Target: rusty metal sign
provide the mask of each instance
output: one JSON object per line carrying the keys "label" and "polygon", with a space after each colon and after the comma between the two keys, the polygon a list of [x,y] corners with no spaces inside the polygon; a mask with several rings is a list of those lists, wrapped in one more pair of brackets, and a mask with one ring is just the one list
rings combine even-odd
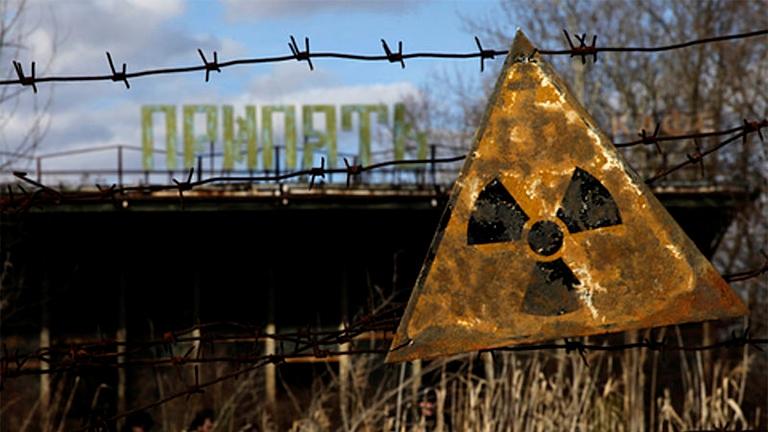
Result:
{"label": "rusty metal sign", "polygon": [[534,48],[522,33],[518,32],[487,108],[473,148],[462,169],[386,360],[395,362],[526,343],[746,315],[746,307],[657,200],[642,180],[631,170],[608,139],[551,68],[534,53]]}

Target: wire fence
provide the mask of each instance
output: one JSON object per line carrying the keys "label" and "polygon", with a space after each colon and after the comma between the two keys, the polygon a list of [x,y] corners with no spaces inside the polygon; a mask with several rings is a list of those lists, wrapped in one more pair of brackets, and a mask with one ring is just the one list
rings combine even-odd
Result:
{"label": "wire fence", "polygon": [[[17,193],[11,185],[7,185],[5,193],[0,196],[0,212],[20,212],[27,211],[36,206],[99,200],[107,200],[116,203],[130,193],[148,193],[166,191],[177,191],[183,208],[185,192],[207,185],[225,183],[239,183],[280,182],[292,179],[303,178],[308,179],[310,189],[314,186],[317,178],[324,179],[326,175],[341,174],[346,177],[346,186],[350,186],[352,180],[365,173],[405,166],[428,166],[433,185],[437,184],[438,165],[454,163],[466,159],[466,153],[448,157],[436,157],[436,146],[432,146],[430,158],[421,159],[390,160],[364,165],[354,163],[343,157],[345,168],[327,168],[323,157],[320,166],[286,172],[265,173],[260,175],[221,175],[202,178],[202,170],[198,170],[198,179],[194,179],[195,168],[191,168],[184,180],[172,179],[172,184],[142,184],[135,186],[124,186],[120,183],[109,186],[97,186],[98,191],[84,192],[60,191],[43,183],[39,174],[37,180],[30,178],[26,172],[13,172],[19,180],[35,188],[32,192],[17,183]],[[746,144],[749,137],[755,135],[764,142],[762,129],[768,127],[768,120],[745,120],[741,126],[716,131],[665,136],[660,136],[660,124],[651,135],[642,129],[639,140],[615,144],[620,148],[625,148],[644,145],[654,145],[660,154],[665,154],[660,143],[672,141],[693,140],[697,147],[693,152],[687,153],[685,159],[661,170],[646,179],[646,184],[652,184],[673,173],[692,165],[699,165],[703,172],[703,162],[704,158],[739,140]],[[726,135],[731,136],[708,148],[703,150],[696,139]],[[202,167],[201,158],[197,166]]]}
{"label": "wire fence", "polygon": [[[56,375],[68,372],[83,374],[108,369],[147,368],[161,366],[180,368],[191,366],[194,372],[194,380],[183,384],[184,389],[142,406],[105,418],[89,419],[81,430],[100,430],[111,423],[137,412],[144,411],[180,398],[202,393],[207,387],[239,377],[271,364],[278,365],[293,359],[311,358],[322,359],[361,355],[386,355],[391,349],[383,348],[350,348],[361,335],[374,332],[390,334],[396,330],[404,304],[388,304],[367,314],[338,330],[313,330],[308,328],[293,332],[269,333],[259,327],[248,324],[231,322],[217,322],[197,325],[180,331],[165,333],[161,339],[128,343],[124,341],[104,339],[92,342],[45,347],[28,354],[9,353],[5,346],[0,362],[0,384],[5,384],[7,380],[25,376]],[[666,339],[644,339],[634,343],[614,344],[591,344],[575,339],[567,339],[561,343],[548,343],[508,347],[479,351],[478,355],[484,352],[556,350],[578,353],[588,367],[587,354],[591,352],[610,352],[643,349],[659,352],[690,352],[751,347],[763,352],[762,345],[768,344],[768,338],[754,338],[748,327],[740,331],[734,331],[729,338],[703,345],[673,343]],[[275,341],[276,352],[265,354],[259,349],[238,356],[208,356],[204,353],[218,344],[258,342],[268,339]],[[213,363],[234,364],[235,370],[201,382],[199,366]],[[190,343],[184,354],[174,355],[175,347]],[[158,356],[157,351],[168,354]],[[198,336],[202,330],[209,332]],[[178,378],[184,380],[180,372]]]}
{"label": "wire fence", "polygon": [[[64,150],[31,156],[27,156],[9,152],[0,152],[0,156],[10,157],[11,161],[18,160],[34,161],[34,170],[30,173],[38,183],[45,183],[44,178],[48,177],[63,178],[79,177],[86,179],[92,176],[109,176],[116,180],[117,187],[123,187],[132,176],[140,184],[152,184],[152,179],[157,176],[167,176],[169,184],[176,173],[186,170],[156,168],[130,167],[129,157],[145,151],[141,146],[118,144]],[[296,152],[298,160],[303,160],[304,152],[311,151],[313,160],[317,160],[327,156],[327,152],[309,150],[305,147],[290,149],[283,145],[274,145],[272,151],[272,167],[239,167],[225,168],[216,166],[217,159],[222,160],[225,155],[222,151],[217,151],[215,142],[211,140],[208,152],[195,154],[195,177],[199,182],[205,177],[221,176],[221,177],[266,175],[277,176],[291,172],[292,166],[287,162],[289,150]],[[432,166],[441,163],[437,155],[439,150],[466,151],[466,147],[453,146],[440,144],[430,144],[422,149],[416,150],[417,154],[429,155],[429,164],[413,163],[403,164],[412,166],[417,170],[422,184],[427,181],[423,165],[430,165],[427,169],[431,177],[431,185],[437,184],[438,171],[449,171],[454,175],[458,170],[448,168],[444,170],[439,166]],[[115,164],[113,168],[102,165],[95,168],[77,168],[73,169],[49,168],[48,160],[62,159],[71,163],[71,156],[99,153],[99,157],[109,152],[113,153]],[[347,152],[336,152],[336,158],[327,160],[330,168],[341,165],[358,166],[359,154]],[[3,175],[13,180],[13,172],[23,172],[12,167],[0,168],[0,183],[4,180]],[[368,152],[371,158],[377,159],[382,156],[392,154],[394,150],[387,149]],[[382,172],[388,169],[393,173],[399,169],[392,165],[364,171],[373,171]],[[162,149],[151,149],[152,154],[168,154]],[[265,150],[260,148],[255,151],[257,156],[265,154]],[[246,156],[249,152],[243,149],[238,156]],[[332,176],[326,180],[332,182]],[[301,175],[290,178],[296,179]],[[106,179],[99,182],[106,183]],[[127,154],[134,151],[133,155]]]}
{"label": "wire fence", "polygon": [[[88,419],[80,431],[108,429],[110,424],[129,415],[168,403],[173,400],[201,393],[210,386],[239,377],[268,365],[281,364],[291,359],[383,354],[399,348],[349,348],[364,334],[375,332],[390,334],[395,331],[404,305],[387,305],[369,313],[337,330],[313,330],[309,328],[295,332],[269,333],[258,327],[241,323],[209,323],[166,334],[161,339],[137,342],[104,339],[92,342],[43,347],[30,353],[9,352],[4,344],[0,362],[0,389],[8,380],[24,376],[55,375],[70,372],[81,374],[96,370],[151,367],[163,365],[179,368],[186,366],[194,367],[194,381],[185,383],[185,389],[107,418],[99,417]],[[344,159],[344,168],[328,168],[323,157],[319,166],[290,172],[240,176],[213,176],[193,180],[195,169],[190,168],[184,180],[173,179],[173,184],[99,187],[98,192],[67,192],[58,190],[21,172],[13,172],[22,183],[7,186],[6,193],[0,196],[0,212],[25,212],[36,206],[93,200],[118,200],[131,193],[149,193],[163,191],[177,191],[183,207],[185,192],[210,184],[229,183],[279,182],[297,178],[308,178],[310,188],[327,175],[340,174],[346,176],[346,184],[363,173],[410,165],[428,165],[434,179],[438,165],[459,162],[467,157],[463,154],[439,158],[433,152],[429,159],[391,160],[365,165]],[[479,58],[482,72],[485,61],[499,55],[520,55],[506,51],[484,49],[479,39],[475,38],[478,51],[462,53],[404,52],[400,41],[396,52],[382,39],[383,55],[367,55],[336,52],[311,52],[309,38],[305,38],[303,49],[290,37],[290,55],[238,59],[220,62],[216,51],[210,59],[199,49],[202,65],[142,70],[129,72],[125,63],[117,69],[110,53],[106,53],[111,74],[36,77],[34,61],[27,75],[19,62],[12,62],[18,79],[0,81],[0,85],[27,85],[37,92],[37,83],[109,81],[121,82],[130,89],[129,78],[205,71],[205,80],[209,81],[211,72],[221,72],[224,68],[240,65],[304,60],[313,71],[312,59],[326,58],[397,63],[405,69],[405,60],[418,58],[463,59]],[[615,144],[619,148],[653,145],[660,154],[664,152],[661,142],[694,140],[696,150],[686,155],[686,159],[661,170],[645,180],[649,185],[687,166],[702,164],[704,158],[739,140],[743,142],[755,135],[764,140],[762,129],[768,126],[768,119],[746,121],[737,127],[709,132],[662,136],[658,125],[651,135],[644,129],[637,140]],[[623,344],[591,344],[571,339],[561,342],[499,348],[488,352],[505,351],[561,350],[578,353],[586,364],[589,352],[643,349],[655,351],[701,351],[750,347],[761,351],[768,339],[752,337],[748,327],[726,339],[705,345],[694,345],[649,339]],[[537,54],[579,56],[584,63],[590,57],[596,62],[598,52],[660,52],[704,44],[768,35],[768,29],[746,33],[720,36],[655,47],[624,47],[596,46],[597,35],[587,44],[587,34],[576,35],[577,45],[564,30],[568,48],[560,50],[538,50]],[[204,347],[233,341],[246,342],[275,341],[277,348],[272,354],[254,351],[238,356],[206,356]],[[201,381],[198,367],[210,363],[226,363],[236,366],[235,370],[208,381]],[[723,276],[727,281],[737,282],[759,277],[768,271],[768,256],[763,252],[766,261],[760,267]],[[728,136],[710,148],[702,149],[696,139]],[[191,342],[191,347],[181,355],[174,354],[175,346]],[[195,335],[202,330],[211,331],[203,335]],[[535,53],[521,53],[530,58]]]}
{"label": "wire fence", "polygon": [[0,85],[19,85],[31,87],[35,93],[38,91],[37,84],[49,82],[80,82],[111,81],[124,83],[126,89],[130,89],[129,79],[141,77],[199,72],[205,72],[205,81],[209,82],[211,72],[221,73],[223,69],[234,66],[295,61],[306,61],[310,70],[314,70],[312,59],[328,58],[358,61],[399,63],[402,69],[406,66],[405,60],[420,58],[431,59],[468,59],[479,58],[481,72],[485,67],[485,61],[503,55],[513,55],[531,59],[535,54],[550,55],[567,55],[571,57],[580,57],[584,64],[589,56],[596,62],[598,53],[618,52],[627,53],[648,53],[669,51],[699,45],[763,36],[768,35],[768,28],[750,32],[702,38],[669,45],[650,47],[618,46],[596,46],[597,35],[593,36],[591,43],[587,44],[587,33],[574,35],[579,44],[575,44],[569,33],[563,29],[569,47],[565,49],[537,49],[530,53],[513,53],[507,50],[485,49],[478,37],[473,38],[478,50],[471,52],[414,52],[408,53],[403,51],[403,42],[399,40],[397,51],[393,51],[385,40],[381,40],[383,55],[336,52],[311,52],[309,38],[305,36],[303,50],[292,35],[289,44],[290,54],[284,55],[236,59],[220,62],[216,50],[210,61],[201,49],[196,50],[203,64],[198,65],[148,69],[129,72],[126,63],[122,63],[122,67],[116,68],[110,52],[106,52],[107,61],[110,70],[110,74],[36,76],[36,64],[33,60],[27,74],[20,62],[13,61],[13,66],[18,79],[0,80]]}

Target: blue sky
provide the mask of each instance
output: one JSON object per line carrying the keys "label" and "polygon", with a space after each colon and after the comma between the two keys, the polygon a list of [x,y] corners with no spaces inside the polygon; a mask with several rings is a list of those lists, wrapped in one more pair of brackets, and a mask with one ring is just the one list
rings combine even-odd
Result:
{"label": "blue sky", "polygon": [[[264,12],[263,16],[245,17],[238,19],[231,16],[227,6],[219,2],[199,1],[188,3],[188,12],[176,19],[174,24],[187,29],[205,32],[238,41],[246,45],[246,56],[287,52],[288,35],[295,35],[299,41],[305,36],[310,36],[312,50],[325,51],[340,50],[344,51],[377,54],[381,52],[380,39],[385,39],[393,47],[399,39],[405,41],[405,50],[474,50],[475,46],[470,34],[462,29],[461,16],[472,16],[496,6],[495,2],[487,0],[467,1],[402,1],[380,2],[362,1],[352,11],[345,11],[345,2],[298,1],[278,2],[289,4],[278,11]],[[314,60],[319,69],[332,71],[340,81],[347,84],[388,83],[406,81],[417,82],[428,79],[428,73],[438,65],[433,61],[419,60],[409,61],[406,70],[400,70],[396,65],[356,63],[329,59],[330,60]],[[301,7],[311,3],[328,5],[302,13]],[[255,6],[246,9],[260,9],[257,1]],[[474,70],[476,61],[468,61]]]}
{"label": "blue sky", "polygon": [[[32,60],[38,62],[38,74],[104,73],[108,70],[104,51],[110,51],[117,65],[126,62],[129,70],[155,67],[199,64],[198,47],[210,57],[215,49],[221,61],[234,58],[287,54],[290,34],[302,42],[305,35],[310,37],[312,50],[381,54],[380,39],[385,38],[393,48],[403,39],[405,51],[475,51],[473,35],[466,30],[462,18],[492,15],[498,6],[496,1],[393,0],[385,1],[361,0],[300,0],[264,1],[221,0],[132,0],[122,1],[90,0],[33,0],[25,11],[25,49],[18,53],[0,52],[0,60],[11,72],[10,60],[19,60],[27,67]],[[433,79],[437,70],[458,70],[473,78],[480,75],[477,59],[451,62],[417,59],[409,60],[404,71],[397,64],[356,62],[332,59],[314,59],[315,71],[309,72],[306,63],[291,62],[273,65],[238,66],[213,75],[210,83],[204,83],[204,73],[133,79],[129,90],[113,82],[41,84],[37,96],[27,89],[21,96],[18,109],[6,104],[0,110],[5,125],[0,132],[0,150],[15,150],[32,118],[33,105],[52,101],[45,119],[50,127],[37,153],[110,144],[140,145],[140,106],[147,104],[232,104],[240,113],[245,104],[287,103],[299,106],[304,103],[384,103],[390,105],[406,97],[418,97],[419,87]],[[55,161],[57,167],[68,168],[114,163],[114,155],[96,155]]]}

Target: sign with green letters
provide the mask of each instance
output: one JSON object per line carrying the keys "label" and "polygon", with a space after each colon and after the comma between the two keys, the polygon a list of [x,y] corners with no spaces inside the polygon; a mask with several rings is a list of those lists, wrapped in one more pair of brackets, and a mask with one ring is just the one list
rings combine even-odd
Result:
{"label": "sign with green letters", "polygon": [[[280,164],[287,169],[297,169],[298,153],[302,154],[301,167],[312,167],[315,154],[320,153],[326,157],[328,166],[332,168],[338,166],[339,128],[343,132],[354,132],[356,117],[357,162],[366,166],[371,162],[373,129],[377,127],[390,129],[392,154],[395,159],[405,159],[408,142],[417,149],[413,158],[427,158],[427,134],[419,130],[409,121],[405,105],[399,102],[393,106],[391,124],[389,106],[382,104],[356,104],[336,106],[327,104],[289,105],[246,105],[240,115],[232,105],[219,106],[206,104],[183,105],[179,111],[175,105],[146,105],[141,108],[143,170],[153,170],[155,161],[155,153],[164,153],[168,170],[193,168],[197,155],[204,154],[211,143],[217,143],[223,150],[220,167],[225,171],[231,171],[239,164],[249,170],[273,170],[276,163],[274,150],[279,143],[284,151],[280,153]],[[181,159],[184,166],[179,167],[177,142],[178,136],[177,117],[180,111],[182,120],[182,138]],[[165,147],[156,148],[155,125],[164,125]],[[301,115],[300,125],[296,113]],[[198,119],[204,120],[202,128]]]}

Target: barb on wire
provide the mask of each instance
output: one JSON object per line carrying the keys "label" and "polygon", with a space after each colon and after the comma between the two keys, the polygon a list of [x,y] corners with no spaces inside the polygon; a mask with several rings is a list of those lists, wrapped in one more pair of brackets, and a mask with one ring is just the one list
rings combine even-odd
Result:
{"label": "barb on wire", "polygon": [[59,198],[63,197],[62,193],[56,190],[41,183],[31,179],[28,177],[26,172],[15,171],[17,172],[13,172],[13,175],[18,178],[23,180],[32,185],[38,187],[40,191],[48,192],[52,194]]}
{"label": "barb on wire", "polygon": [[597,35],[594,35],[590,45],[586,45],[586,39],[587,35],[585,32],[581,35],[576,34],[574,35],[579,42],[579,46],[574,46],[574,45],[570,36],[566,29],[563,29],[567,41],[570,48],[570,57],[580,56],[582,64],[586,64],[586,57],[592,54],[594,63],[597,63],[597,54],[598,50],[596,46]]}
{"label": "barb on wire", "polygon": [[[397,52],[393,52],[384,40],[381,40],[385,53],[381,55],[362,54],[339,52],[310,52],[308,36],[304,40],[304,50],[300,49],[294,37],[290,36],[289,46],[291,55],[270,56],[236,59],[218,63],[214,53],[214,62],[208,62],[205,58],[202,65],[148,69],[131,72],[117,72],[113,67],[109,75],[58,75],[35,77],[33,61],[31,75],[25,75],[19,63],[12,62],[16,71],[17,79],[0,80],[0,85],[17,85],[32,86],[37,93],[36,83],[49,82],[122,81],[127,84],[129,78],[205,71],[208,76],[213,69],[218,72],[224,68],[239,65],[286,62],[287,61],[307,61],[310,70],[315,70],[311,58],[332,58],[359,61],[400,63],[401,68],[405,68],[405,59],[419,58],[442,59],[463,59],[480,58],[482,72],[484,68],[484,60],[494,59],[496,55],[509,55],[508,50],[495,50],[483,48],[476,36],[477,51],[463,52],[423,52],[403,53],[401,40]],[[668,51],[692,46],[768,35],[768,28],[756,31],[698,39],[665,46],[647,47],[618,46],[612,47],[600,47],[596,45],[597,35],[593,36],[591,44],[587,45],[586,34],[574,35],[579,45],[575,45],[568,32],[564,30],[569,48],[559,50],[539,49],[535,52],[544,55],[567,55],[571,57],[579,56],[584,64],[589,55],[596,61],[598,52],[628,52],[643,53]]]}
{"label": "barb on wire", "polygon": [[289,48],[290,48],[294,58],[298,61],[307,61],[311,72],[314,68],[311,59],[309,44],[309,38],[305,36],[305,48],[302,52],[299,48],[295,39],[293,35],[290,36]]}
{"label": "barb on wire", "polygon": [[764,142],[764,138],[761,129],[764,127],[768,126],[768,119],[761,121],[750,121],[744,118],[743,122],[744,124],[743,129],[745,134],[744,137],[744,143],[746,143],[746,135],[753,132],[757,133],[761,142]]}
{"label": "barb on wire", "polygon": [[351,165],[346,158],[343,159],[346,169],[346,187],[349,188],[350,184],[351,177],[360,175],[363,171],[363,166],[359,164]]}
{"label": "barb on wire", "polygon": [[103,199],[109,198],[112,202],[112,203],[115,208],[119,208],[119,204],[117,202],[116,198],[117,190],[116,192],[117,185],[113,184],[108,188],[103,188],[97,184],[96,187],[102,194]]}
{"label": "barb on wire", "polygon": [[188,175],[187,180],[183,182],[180,182],[174,178],[172,180],[178,190],[180,202],[182,209],[184,209],[185,205],[183,192],[190,190],[193,188],[191,180],[194,172],[194,168],[190,168]]}
{"label": "barb on wire", "polygon": [[703,161],[703,157],[702,148],[698,140],[699,139],[694,138],[693,141],[695,148],[695,152],[686,154],[686,156],[691,163],[698,163],[700,170],[700,177],[705,179],[705,169]]}
{"label": "barb on wire", "polygon": [[483,73],[484,69],[485,59],[495,59],[496,50],[484,50],[479,39],[476,35],[474,39],[478,49],[480,61],[480,71]]}
{"label": "barb on wire", "polygon": [[127,79],[127,67],[126,62],[122,64],[122,72],[117,72],[110,53],[107,50],[106,54],[109,66],[112,73],[111,80],[115,82],[122,81],[126,87],[126,89],[130,89],[130,85]]}
{"label": "barb on wire", "polygon": [[326,170],[325,169],[325,159],[323,156],[321,159],[321,163],[320,167],[314,167],[310,169],[310,178],[309,189],[311,190],[314,185],[316,177],[320,177],[324,179]]}
{"label": "barb on wire", "polygon": [[657,151],[662,156],[664,153],[659,143],[658,137],[661,127],[661,123],[657,123],[653,133],[649,136],[644,128],[642,129],[640,134],[639,134],[642,144],[652,144],[656,147]]}
{"label": "barb on wire", "polygon": [[31,72],[29,76],[25,75],[21,63],[14,61],[12,61],[18,79],[18,83],[24,86],[30,86],[33,88],[33,92],[37,94],[38,90],[36,85],[35,70],[36,66],[35,61],[31,62]]}
{"label": "barb on wire", "polygon": [[403,56],[403,45],[402,40],[398,42],[398,52],[392,52],[386,41],[382,38],[381,40],[382,45],[387,57],[387,59],[390,63],[394,63],[399,62],[401,66],[401,70],[405,68],[405,64]]}
{"label": "barb on wire", "polygon": [[209,82],[209,76],[211,71],[215,71],[221,74],[221,67],[219,66],[218,59],[217,51],[213,51],[213,61],[209,62],[201,49],[198,48],[198,53],[202,60],[205,68],[205,82]]}
{"label": "barb on wire", "polygon": [[566,353],[570,353],[570,352],[574,351],[578,352],[585,366],[589,367],[589,365],[586,354],[587,348],[585,344],[580,341],[576,340],[570,340],[566,338],[563,345]]}

